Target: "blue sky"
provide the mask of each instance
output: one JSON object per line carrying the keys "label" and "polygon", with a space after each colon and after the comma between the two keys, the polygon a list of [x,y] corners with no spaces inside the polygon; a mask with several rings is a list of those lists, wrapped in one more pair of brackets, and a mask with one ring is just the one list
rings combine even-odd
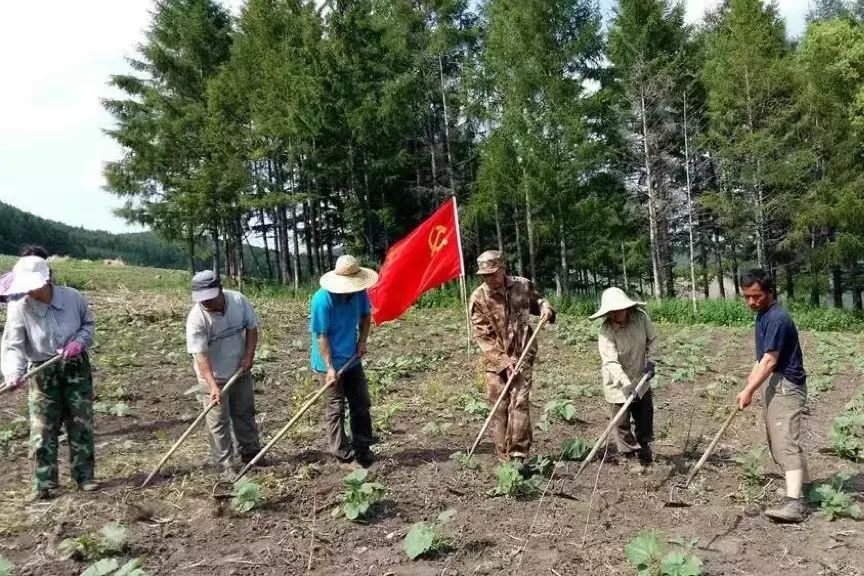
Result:
{"label": "blue sky", "polygon": [[[142,30],[148,25],[151,0],[85,0],[81,2],[55,1],[48,6],[41,2],[7,2],[0,20],[0,69],[3,75],[3,88],[0,92],[0,200],[37,215],[74,225],[117,232],[138,230],[112,214],[112,210],[122,204],[120,200],[103,191],[102,169],[104,162],[121,157],[121,151],[101,130],[111,127],[112,119],[100,106],[100,98],[116,96],[106,84],[109,75],[129,71],[124,58],[134,56],[136,46],[142,39]],[[803,29],[808,0],[781,0],[777,3],[791,36],[798,36]],[[695,22],[720,0],[687,0],[688,21]],[[614,0],[601,0],[601,6],[608,17]],[[235,12],[242,0],[223,0]]]}

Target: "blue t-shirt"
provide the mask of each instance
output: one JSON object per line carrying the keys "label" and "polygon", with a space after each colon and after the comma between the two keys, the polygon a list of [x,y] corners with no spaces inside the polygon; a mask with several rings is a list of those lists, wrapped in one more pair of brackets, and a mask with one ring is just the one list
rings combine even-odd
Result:
{"label": "blue t-shirt", "polygon": [[760,361],[766,352],[776,351],[779,356],[773,372],[781,374],[789,381],[797,385],[802,386],[806,384],[806,375],[803,365],[803,358],[797,329],[788,312],[776,302],[767,309],[759,313],[756,318],[755,331],[756,361]]}
{"label": "blue t-shirt", "polygon": [[321,287],[314,295],[311,301],[310,331],[311,335],[311,361],[312,369],[319,372],[326,372],[326,365],[319,351],[317,339],[320,334],[326,334],[330,345],[333,367],[338,370],[356,353],[358,340],[360,319],[371,314],[371,304],[366,291],[358,292],[347,295],[330,293]]}

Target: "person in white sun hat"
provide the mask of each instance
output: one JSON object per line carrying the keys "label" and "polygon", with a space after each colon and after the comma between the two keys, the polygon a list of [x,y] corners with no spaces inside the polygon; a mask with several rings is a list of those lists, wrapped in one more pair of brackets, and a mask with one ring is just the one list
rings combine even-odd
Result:
{"label": "person in white sun hat", "polygon": [[[348,462],[355,460],[366,468],[374,462],[374,455],[370,448],[373,438],[370,397],[361,359],[366,353],[371,321],[371,304],[366,290],[378,282],[378,272],[359,266],[357,259],[349,254],[338,257],[334,270],[324,274],[320,280],[321,287],[312,298],[310,323],[311,343],[311,365],[322,385],[334,382],[338,371],[345,367],[341,380],[327,390],[326,396],[325,421],[329,449],[339,461]],[[344,409],[346,400],[350,414],[351,440],[350,446],[344,428]]]}
{"label": "person in white sun hat", "polygon": [[2,371],[7,388],[16,389],[24,385],[23,377],[28,368],[40,365],[60,354],[63,360],[47,367],[31,378],[29,384],[30,444],[31,457],[35,460],[33,480],[33,499],[49,499],[58,485],[59,429],[64,424],[67,432],[72,476],[81,490],[92,491],[99,488],[94,480],[93,385],[90,362],[86,350],[92,345],[95,322],[87,301],[76,289],[53,284],[48,262],[38,255],[21,257],[13,269],[8,293],[26,295],[9,304],[0,354],[3,361]]}
{"label": "person in white sun hat", "polygon": [[637,391],[636,387],[643,376],[647,374],[650,379],[654,377],[659,351],[658,335],[647,313],[641,308],[645,302],[632,301],[620,288],[612,287],[602,292],[600,309],[590,317],[591,321],[604,317],[598,340],[605,400],[610,404],[610,413],[615,415],[632,393],[638,392],[639,397],[631,403],[628,412],[613,431],[618,452],[626,458],[638,457],[639,463],[635,470],[654,461],[650,445],[653,439],[653,402],[652,393],[649,383]]}

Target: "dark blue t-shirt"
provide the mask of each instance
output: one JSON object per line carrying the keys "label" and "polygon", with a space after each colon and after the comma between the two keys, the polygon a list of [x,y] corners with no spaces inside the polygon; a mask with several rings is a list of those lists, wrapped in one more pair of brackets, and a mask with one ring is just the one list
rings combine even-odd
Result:
{"label": "dark blue t-shirt", "polygon": [[797,329],[788,312],[776,302],[768,308],[757,315],[755,326],[756,362],[760,361],[766,352],[776,351],[779,355],[774,371],[783,375],[786,379],[794,384],[802,386],[806,384],[806,375],[803,365],[803,358]]}

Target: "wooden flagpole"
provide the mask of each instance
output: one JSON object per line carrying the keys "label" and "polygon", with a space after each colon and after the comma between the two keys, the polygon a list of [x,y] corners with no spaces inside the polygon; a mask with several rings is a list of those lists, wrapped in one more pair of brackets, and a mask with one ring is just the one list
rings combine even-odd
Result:
{"label": "wooden flagpole", "polygon": [[461,232],[461,227],[459,219],[457,199],[455,193],[450,197],[452,198],[456,228],[456,232],[459,251],[461,273],[459,278],[460,286],[460,295],[463,308],[465,312],[466,324],[466,337],[467,351],[471,350],[472,334],[470,318],[470,311],[468,308],[468,298],[465,277],[465,267],[464,256],[462,247]]}

